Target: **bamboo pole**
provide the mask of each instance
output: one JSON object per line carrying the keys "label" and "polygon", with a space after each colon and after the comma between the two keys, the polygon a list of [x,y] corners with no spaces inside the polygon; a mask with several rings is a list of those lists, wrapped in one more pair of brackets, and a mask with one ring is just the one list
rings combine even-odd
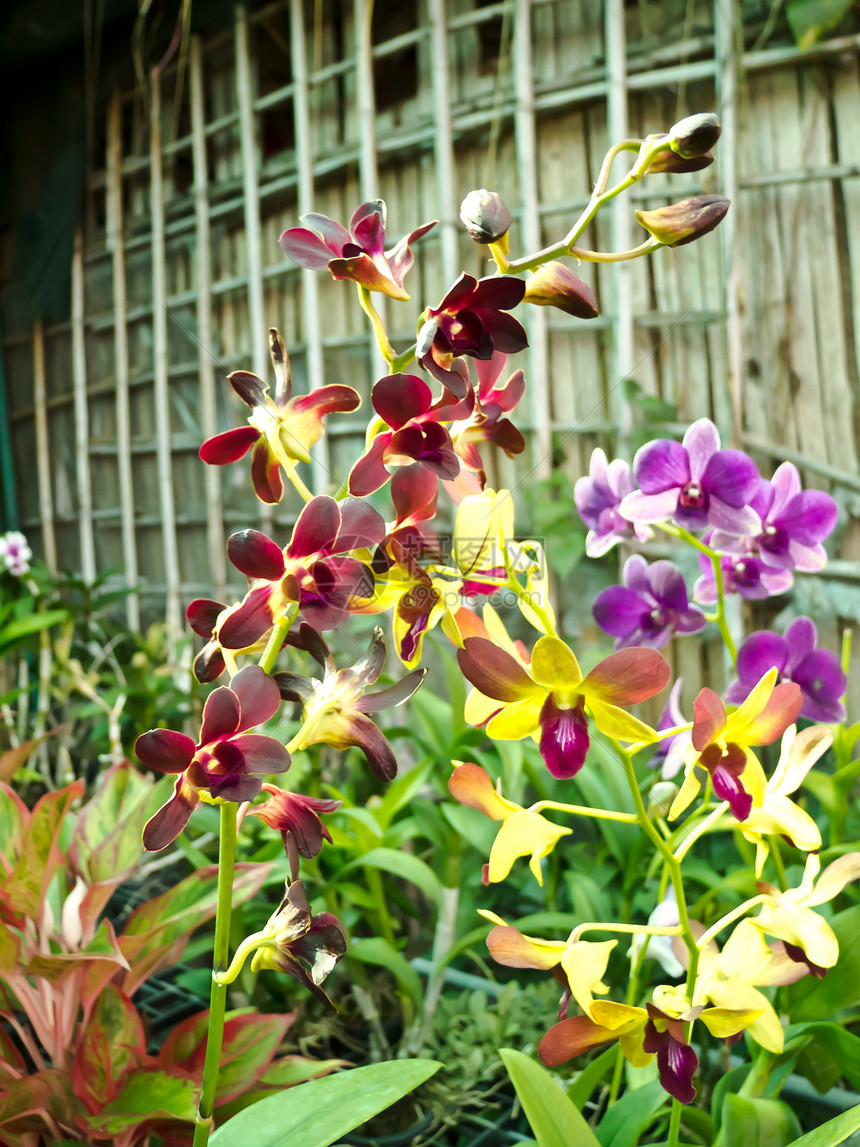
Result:
{"label": "bamboo pole", "polygon": [[[217,409],[213,351],[210,229],[208,206],[208,173],[206,151],[202,50],[200,36],[194,35],[191,41],[189,64],[193,170],[196,229],[195,280],[197,303],[197,329],[201,431],[205,440],[217,434]],[[204,465],[207,514],[207,543],[209,562],[215,596],[220,600],[226,595],[226,568],[220,474],[216,467]]]}
{"label": "bamboo pole", "polygon": [[432,38],[431,42],[435,131],[434,145],[441,234],[441,250],[443,275],[446,284],[452,284],[458,274],[457,205],[455,199],[456,171],[454,159],[448,60],[447,26],[445,0],[429,0],[429,14]]}
{"label": "bamboo pole", "polygon": [[85,342],[83,255],[83,238],[79,228],[75,235],[72,265],[72,360],[76,469],[82,578],[89,585],[94,581],[96,572],[92,509],[92,492],[89,462],[86,353]]}
{"label": "bamboo pole", "polygon": [[[314,189],[309,90],[303,10],[303,0],[291,0],[290,8],[291,26],[291,55],[294,91],[294,127],[296,150],[298,212],[302,214],[313,210]],[[323,344],[320,316],[318,273],[312,270],[302,269],[302,296],[308,382],[309,390],[324,385],[325,375]],[[325,493],[330,477],[328,438],[324,434],[312,450],[312,486],[314,494]]]}
{"label": "bamboo pole", "polygon": [[[378,198],[377,148],[375,126],[375,103],[373,79],[373,61],[371,39],[371,23],[373,6],[370,0],[353,0],[353,12],[356,60],[356,96],[359,125],[359,181],[363,202]],[[387,364],[373,339],[371,345],[371,358],[374,377],[387,373]],[[386,326],[388,308],[383,295],[377,295],[374,300],[377,310]]]}
{"label": "bamboo pole", "polygon": [[731,433],[733,446],[740,443],[744,428],[743,357],[737,226],[738,175],[737,164],[737,135],[738,129],[737,106],[737,54],[735,42],[735,7],[732,0],[715,0],[715,21],[717,65],[717,101],[722,123],[719,171],[723,193],[735,205],[722,222],[720,233],[725,269],[726,294],[725,298],[728,371],[728,384],[731,412]]}
{"label": "bamboo pole", "polygon": [[[538,202],[537,157],[530,15],[530,0],[517,0],[514,34],[514,69],[516,98],[515,125],[515,141],[522,223],[523,245],[526,250],[538,250],[542,245]],[[535,428],[532,443],[534,469],[540,479],[549,477],[552,467],[552,447],[550,399],[548,380],[548,342],[546,317],[542,307],[533,307],[530,314],[529,391],[531,396],[532,418]]]}
{"label": "bamboo pole", "polygon": [[[614,371],[610,377],[609,408],[619,427],[616,455],[629,460],[632,416],[629,404],[626,400],[623,384],[634,368],[634,348],[631,264],[622,262],[612,268],[615,290],[615,312],[613,318]],[[604,11],[607,70],[607,120],[610,145],[628,137],[627,67],[624,0],[607,0]],[[626,251],[634,245],[631,236],[631,210],[627,196],[618,196],[611,202],[611,221],[612,251]]]}
{"label": "bamboo pole", "polygon": [[181,620],[179,592],[180,582],[173,488],[167,340],[165,224],[162,173],[160,76],[152,74],[150,84],[150,197],[153,317],[153,349],[156,456],[166,589],[166,617],[169,658],[174,659]]}
{"label": "bamboo pole", "polygon": [[36,457],[39,503],[43,546],[45,561],[50,573],[54,575],[57,571],[57,552],[55,536],[49,437],[46,402],[46,385],[43,325],[38,319],[33,326],[34,417],[36,445]]}
{"label": "bamboo pole", "polygon": [[106,160],[107,182],[107,243],[112,255],[112,280],[114,323],[114,371],[117,435],[116,455],[117,459],[120,501],[122,545],[125,582],[130,591],[126,598],[126,614],[129,627],[136,632],[140,625],[140,608],[136,588],[138,579],[129,400],[129,365],[126,321],[127,307],[125,257],[123,245],[123,221],[121,159],[121,99],[119,91],[115,89],[111,99],[108,117],[108,140]]}

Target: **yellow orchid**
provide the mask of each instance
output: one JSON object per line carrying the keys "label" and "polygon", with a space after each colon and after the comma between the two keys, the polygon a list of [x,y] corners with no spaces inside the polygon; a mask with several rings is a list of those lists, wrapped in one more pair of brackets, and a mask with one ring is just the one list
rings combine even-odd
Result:
{"label": "yellow orchid", "polygon": [[695,767],[701,766],[711,775],[715,796],[728,802],[734,816],[740,821],[745,821],[754,805],[762,806],[766,785],[764,771],[750,747],[769,744],[782,734],[797,718],[803,703],[800,687],[792,682],[777,684],[777,670],[774,668],[765,674],[738,708],[728,715],[720,697],[710,688],[702,689],[694,702],[694,721],[690,747],[687,751],[685,779],[669,811],[669,819],[675,819],[688,807],[702,786]]}
{"label": "yellow orchid", "polygon": [[457,657],[463,674],[475,687],[479,696],[467,702],[467,719],[485,724],[489,737],[505,740],[516,740],[539,733],[541,754],[552,776],[566,780],[578,774],[590,746],[585,705],[598,729],[608,735],[626,741],[657,741],[657,732],[621,707],[645,700],[660,691],[669,682],[669,666],[659,651],[632,647],[610,655],[584,676],[571,649],[557,637],[544,635],[536,643],[529,666],[487,637],[466,637]]}
{"label": "yellow orchid", "polygon": [[560,838],[572,832],[570,828],[560,827],[547,820],[536,811],[537,806],[526,809],[507,799],[497,789],[484,769],[475,764],[454,762],[456,767],[449,780],[450,793],[460,802],[477,809],[501,824],[490,853],[485,882],[493,883],[506,879],[516,859],[529,855],[529,866],[538,882],[542,886],[541,859],[550,853]]}
{"label": "yellow orchid", "polygon": [[795,847],[805,852],[821,849],[822,842],[820,832],[814,820],[788,797],[799,787],[809,770],[832,744],[833,734],[823,726],[813,726],[798,733],[794,724],[783,733],[780,758],[774,773],[767,783],[761,804],[754,804],[748,817],[738,825],[745,839],[756,845],[756,878],[760,877],[770,849],[768,837],[772,835],[782,835],[789,838]]}
{"label": "yellow orchid", "polygon": [[[453,558],[464,579],[472,578],[506,580],[506,546],[514,535],[514,503],[509,491],[485,489],[482,493],[464,496],[458,507],[455,519],[452,543]],[[486,588],[482,585],[476,588],[480,592]]]}

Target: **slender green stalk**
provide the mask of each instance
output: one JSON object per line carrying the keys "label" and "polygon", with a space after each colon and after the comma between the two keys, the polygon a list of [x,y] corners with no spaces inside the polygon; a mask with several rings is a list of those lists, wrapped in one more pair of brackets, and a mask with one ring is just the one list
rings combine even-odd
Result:
{"label": "slender green stalk", "polygon": [[403,352],[392,360],[389,366],[389,372],[393,374],[403,372],[408,365],[414,360],[416,356],[417,344],[412,344]]}
{"label": "slender green stalk", "polygon": [[229,935],[237,833],[235,804],[226,801],[220,807],[220,846],[212,982],[210,1000],[210,1008],[202,1087],[192,1147],[205,1147],[210,1137],[222,1046],[227,992],[227,986],[218,982],[216,974],[226,972],[229,961]]}
{"label": "slender green stalk", "polygon": [[737,667],[737,650],[733,638],[729,629],[725,611],[725,594],[721,560],[721,556],[717,554],[711,554],[711,559],[718,598],[717,605],[717,622],[724,643],[732,659],[733,665]]}
{"label": "slender green stalk", "polygon": [[305,503],[310,502],[314,495],[299,476],[294,465],[289,466],[284,466],[284,470],[288,478],[298,493]]}
{"label": "slender green stalk", "polygon": [[298,605],[292,604],[287,610],[274,624],[273,629],[265,650],[260,660],[259,664],[266,674],[271,673],[278,653],[282,647],[284,639],[298,613]]}
{"label": "slender green stalk", "polygon": [[670,1118],[667,1141],[667,1147],[677,1147],[679,1136],[683,1106],[677,1099],[673,1099]]}
{"label": "slender green stalk", "polygon": [[786,891],[788,887],[787,877],[781,853],[778,836],[771,836],[770,841],[770,856],[777,874],[777,883],[782,891]]}
{"label": "slender green stalk", "polygon": [[371,323],[378,347],[384,359],[389,365],[390,373],[397,373],[391,369],[397,358],[396,354],[389,341],[383,321],[372,300],[370,291],[361,284],[357,284],[359,301],[361,306]]}

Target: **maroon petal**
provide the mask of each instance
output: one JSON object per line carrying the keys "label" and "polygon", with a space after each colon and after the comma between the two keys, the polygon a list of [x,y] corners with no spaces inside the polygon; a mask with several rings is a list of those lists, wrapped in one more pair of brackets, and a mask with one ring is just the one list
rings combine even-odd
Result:
{"label": "maroon petal", "polygon": [[387,739],[370,718],[361,713],[354,713],[349,716],[349,733],[351,742],[362,750],[374,774],[380,779],[387,782],[393,780],[397,773],[397,761]]}
{"label": "maroon petal", "polygon": [[438,483],[436,476],[419,464],[399,467],[392,476],[391,495],[395,509],[397,524],[403,523],[408,520],[412,522],[431,519],[435,516],[436,510]]}
{"label": "maroon petal", "polygon": [[138,737],[135,744],[135,753],[142,762],[149,767],[165,773],[181,773],[188,767],[195,753],[196,746],[192,738],[181,733],[165,729],[156,729],[145,733]]}
{"label": "maroon petal", "polygon": [[466,273],[462,273],[446,294],[438,307],[429,309],[431,315],[435,315],[443,311],[456,311],[473,298],[479,281],[473,276]]}
{"label": "maroon petal", "polygon": [[[290,755],[282,743],[271,737],[254,733],[248,733],[233,737],[231,743],[243,754],[245,771],[254,774],[281,773],[287,771],[290,766]],[[280,703],[280,694],[277,699]]]}
{"label": "maroon petal", "polygon": [[256,495],[263,503],[275,505],[279,503],[283,495],[284,490],[279,461],[271,451],[265,438],[261,436],[253,448],[251,460],[251,472],[252,484]]}
{"label": "maroon petal", "polygon": [[239,607],[229,615],[219,630],[219,639],[222,646],[227,649],[245,649],[253,645],[273,625],[272,588],[267,584],[251,589]]}
{"label": "maroon petal", "polygon": [[312,626],[302,623],[297,630],[292,628],[287,635],[287,643],[310,654],[322,666],[334,672],[335,664],[328,647],[321,635]]}
{"label": "maroon petal", "polygon": [[260,432],[254,426],[244,426],[223,432],[205,441],[199,449],[199,457],[206,463],[213,465],[224,465],[241,459],[260,437]]}
{"label": "maroon petal", "polygon": [[254,408],[265,405],[268,393],[268,384],[255,374],[245,371],[236,371],[228,376],[231,385],[235,392],[249,407]]}
{"label": "maroon petal", "polygon": [[240,722],[240,700],[230,687],[223,686],[217,688],[210,694],[205,703],[199,745],[207,745],[222,737],[228,737],[238,730]]}
{"label": "maroon petal", "polygon": [[465,677],[484,695],[501,701],[512,702],[521,700],[537,688],[522,666],[509,654],[487,638],[475,637],[465,639],[464,647],[457,652],[458,664]]}
{"label": "maroon petal", "polygon": [[342,522],[337,536],[335,552],[342,553],[356,549],[372,548],[382,542],[386,532],[384,519],[372,506],[356,497],[348,497],[340,503]]}
{"label": "maroon petal", "polygon": [[540,753],[550,773],[558,779],[570,779],[578,773],[584,764],[590,745],[587,722],[582,705],[572,709],[559,709],[552,696],[548,696],[540,715],[541,736],[540,741]]}
{"label": "maroon petal", "polygon": [[366,253],[372,257],[376,257],[383,254],[385,235],[385,226],[383,212],[377,209],[369,212],[357,219],[353,216],[351,227],[354,240],[362,249]]}
{"label": "maroon petal", "polygon": [[509,354],[518,353],[528,346],[528,340],[525,330],[519,321],[512,315],[497,311],[487,315],[477,311],[484,324],[485,329],[490,336],[493,350]]}
{"label": "maroon petal", "polygon": [[174,796],[152,816],[143,829],[143,846],[148,851],[158,851],[168,846],[179,836],[185,827],[192,813],[199,803],[197,793],[184,777],[180,776],[176,780]]}
{"label": "maroon petal", "polygon": [[305,505],[295,525],[291,541],[286,551],[290,558],[301,558],[322,552],[330,551],[334,544],[341,525],[341,513],[337,502],[329,496],[321,495],[314,498]]}
{"label": "maroon petal", "polygon": [[281,699],[304,704],[310,700],[315,694],[315,683],[312,679],[293,673],[282,672],[273,675],[273,679],[277,684]]}
{"label": "maroon petal", "polygon": [[320,213],[310,212],[300,216],[300,221],[304,226],[312,229],[319,234],[332,253],[338,255],[342,252],[343,246],[351,241],[351,236],[349,232],[343,225],[327,216]]}
{"label": "maroon petal", "polygon": [[712,779],[714,792],[717,798],[722,801],[727,801],[735,818],[739,821],[744,821],[749,817],[753,803],[751,795],[746,792],[739,777],[735,776],[725,767],[719,765],[712,771]]}
{"label": "maroon petal", "polygon": [[508,418],[503,418],[485,428],[483,438],[505,451],[508,457],[512,458],[522,453],[525,449],[525,439],[517,427]]}
{"label": "maroon petal", "polygon": [[657,1032],[653,1022],[649,1021],[645,1028],[643,1050],[650,1053],[656,1052],[658,1069],[661,1085],[672,1097],[685,1104],[692,1103],[697,1091],[691,1082],[698,1067],[698,1057],[691,1047],[673,1038],[669,1031]]}
{"label": "maroon petal", "polygon": [[425,667],[411,671],[397,683],[370,694],[365,694],[356,701],[354,708],[360,712],[369,713],[376,712],[400,705],[417,691],[428,671]]}
{"label": "maroon petal", "polygon": [[373,441],[368,451],[355,462],[349,476],[349,493],[359,497],[364,497],[385,485],[390,475],[384,463],[384,454],[390,443],[392,436],[390,431],[378,435]]}
{"label": "maroon petal", "polygon": [[486,308],[506,310],[510,310],[517,306],[523,299],[526,288],[525,281],[512,276],[489,276],[478,281],[469,305],[471,309]]}
{"label": "maroon petal", "polygon": [[212,682],[218,679],[225,670],[226,665],[219,642],[209,641],[194,660],[193,669],[196,680],[203,684]]}
{"label": "maroon petal", "polygon": [[402,239],[391,249],[387,252],[385,256],[391,270],[392,276],[396,282],[402,285],[403,279],[413,265],[414,257],[410,246],[436,225],[436,221],[432,221],[414,230]]}
{"label": "maroon petal", "polygon": [[372,406],[392,429],[398,429],[411,420],[427,412],[432,406],[433,398],[431,389],[419,376],[401,373],[384,377],[375,383],[371,395]]}
{"label": "maroon petal", "polygon": [[230,687],[239,699],[241,710],[240,732],[263,723],[271,718],[277,712],[280,702],[280,694],[276,682],[257,665],[249,665],[240,670],[231,681]]}
{"label": "maroon petal", "polygon": [[248,529],[232,534],[227,540],[227,554],[233,565],[242,573],[249,577],[270,581],[277,581],[285,574],[285,565],[283,551],[271,538],[259,531],[252,529]]}
{"label": "maroon petal", "polygon": [[373,631],[368,651],[364,658],[355,663],[349,672],[356,687],[362,691],[377,680],[384,666],[387,655],[386,641],[381,628],[377,626]]}
{"label": "maroon petal", "polygon": [[310,269],[320,271],[325,270],[332,257],[332,251],[327,245],[315,232],[305,228],[290,228],[281,234],[279,241],[282,248],[292,260],[301,266]]}
{"label": "maroon petal", "polygon": [[215,628],[219,614],[227,607],[225,605],[211,599],[197,599],[188,606],[186,613],[187,620],[193,631],[201,637],[210,638]]}

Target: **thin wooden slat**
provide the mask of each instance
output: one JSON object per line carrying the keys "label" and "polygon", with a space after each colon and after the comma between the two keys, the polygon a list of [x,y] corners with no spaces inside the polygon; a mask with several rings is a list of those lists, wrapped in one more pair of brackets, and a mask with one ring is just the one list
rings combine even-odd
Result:
{"label": "thin wooden slat", "polygon": [[429,16],[432,32],[433,101],[435,126],[435,141],[434,146],[438,207],[441,235],[442,268],[446,283],[453,283],[458,273],[458,243],[456,205],[454,201],[454,189],[456,185],[450,102],[450,81],[448,65],[448,48],[445,0],[429,0]]}
{"label": "thin wooden slat", "polygon": [[107,173],[107,211],[108,217],[107,242],[112,254],[112,291],[114,322],[114,373],[117,431],[116,453],[118,469],[124,573],[126,585],[132,589],[126,599],[126,611],[129,627],[136,631],[140,624],[139,600],[135,589],[138,580],[129,403],[129,368],[126,320],[127,310],[125,256],[123,245],[123,215],[121,161],[121,96],[116,89],[112,95],[108,117]]}
{"label": "thin wooden slat", "polygon": [[[737,129],[737,54],[735,40],[735,6],[732,0],[715,0],[714,14],[718,68],[717,75],[717,97],[722,126],[719,171],[723,194],[736,205],[738,194]],[[743,358],[737,219],[737,210],[733,209],[723,219],[720,230],[725,270],[726,339],[727,343],[728,378],[727,382],[730,399],[733,444],[739,444],[744,427]]]}
{"label": "thin wooden slat", "polygon": [[[298,213],[303,214],[314,210],[314,190],[308,74],[304,27],[303,0],[291,0],[290,10],[291,24],[291,55],[294,90],[294,123],[296,158],[298,173]],[[304,268],[301,273],[302,283],[302,300],[309,390],[325,384],[325,373],[319,295],[319,277],[317,272]],[[323,436],[312,449],[312,486],[314,493],[325,493],[330,479],[330,465],[327,435]]]}
{"label": "thin wooden slat", "polygon": [[[517,0],[514,34],[514,72],[516,89],[515,138],[523,241],[526,251],[535,251],[541,248],[540,218],[538,209],[537,160],[530,19],[530,0]],[[552,468],[548,374],[548,345],[546,316],[543,307],[532,307],[529,317],[530,348],[529,353],[529,370],[532,417],[536,429],[532,439],[533,467],[539,477],[549,477]]]}
{"label": "thin wooden slat", "polygon": [[[189,62],[190,82],[193,172],[196,228],[195,283],[197,302],[197,339],[199,351],[199,389],[202,434],[206,440],[217,433],[217,405],[213,354],[211,241],[208,207],[208,170],[206,150],[204,88],[201,38],[195,34],[192,38]],[[226,567],[220,473],[216,467],[204,466],[207,513],[207,548],[215,597],[221,601],[226,594]]]}
{"label": "thin wooden slat", "polygon": [[96,568],[92,510],[92,494],[88,442],[87,377],[84,312],[83,239],[79,229],[75,236],[72,264],[72,363],[74,406],[76,471],[81,555],[81,574],[86,584],[92,584],[96,575]]}
{"label": "thin wooden slat", "polygon": [[166,618],[168,649],[172,660],[181,626],[181,614],[179,593],[180,579],[175,517],[172,465],[167,334],[165,231],[161,141],[161,99],[160,78],[157,73],[152,75],[150,85],[150,141],[151,177],[149,193],[151,222],[153,325],[154,410],[157,443],[156,462],[162,529],[163,556],[166,586]]}
{"label": "thin wooden slat", "polygon": [[33,356],[34,416],[40,517],[45,563],[52,574],[57,572],[57,551],[54,526],[53,498],[51,480],[50,449],[47,417],[44,342],[43,326],[40,319],[33,324],[32,340]]}

